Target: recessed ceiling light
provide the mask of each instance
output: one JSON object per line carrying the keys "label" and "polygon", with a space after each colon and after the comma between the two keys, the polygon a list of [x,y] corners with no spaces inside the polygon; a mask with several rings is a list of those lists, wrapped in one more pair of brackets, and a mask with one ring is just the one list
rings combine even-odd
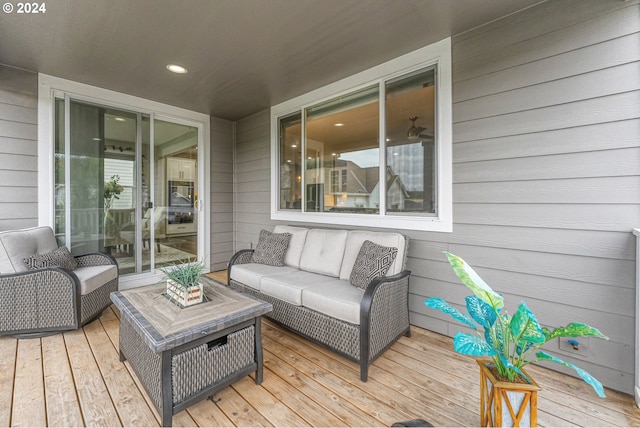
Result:
{"label": "recessed ceiling light", "polygon": [[297,145],[296,144],[292,144],[291,147],[292,148],[297,148]]}
{"label": "recessed ceiling light", "polygon": [[92,138],[93,141],[99,141],[97,142],[101,141],[101,139],[97,137]]}
{"label": "recessed ceiling light", "polygon": [[126,120],[124,118],[120,117],[116,117],[115,120],[121,122],[125,122]]}
{"label": "recessed ceiling light", "polygon": [[189,71],[187,69],[181,66],[174,64],[170,64],[165,67],[168,69],[168,70],[174,73],[181,74],[185,74]]}
{"label": "recessed ceiling light", "polygon": [[333,125],[336,127],[341,127],[345,125],[342,123],[337,123]]}

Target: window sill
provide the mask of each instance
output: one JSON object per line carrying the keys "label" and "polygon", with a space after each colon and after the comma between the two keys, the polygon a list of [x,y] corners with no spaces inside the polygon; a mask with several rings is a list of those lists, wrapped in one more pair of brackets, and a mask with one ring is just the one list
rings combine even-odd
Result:
{"label": "window sill", "polygon": [[271,214],[271,220],[321,224],[333,224],[351,226],[358,226],[380,228],[385,228],[407,230],[441,232],[452,233],[452,221],[443,218],[433,217],[402,215],[403,216],[386,214],[385,216],[360,214],[317,213],[286,211],[273,211]]}

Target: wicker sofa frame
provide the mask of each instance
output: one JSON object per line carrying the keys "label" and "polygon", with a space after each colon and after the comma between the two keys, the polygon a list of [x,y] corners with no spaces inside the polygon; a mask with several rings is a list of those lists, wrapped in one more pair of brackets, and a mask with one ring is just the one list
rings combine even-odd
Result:
{"label": "wicker sofa frame", "polygon": [[228,267],[228,285],[237,290],[245,292],[272,304],[274,310],[265,316],[306,338],[322,345],[360,365],[360,377],[363,382],[367,382],[369,365],[403,335],[410,337],[410,328],[408,310],[408,296],[410,271],[406,270],[394,276],[377,278],[370,283],[365,292],[360,305],[360,325],[352,324],[302,306],[297,306],[249,287],[231,278],[231,269],[233,265],[251,262],[253,250],[245,249],[237,252],[230,260]]}

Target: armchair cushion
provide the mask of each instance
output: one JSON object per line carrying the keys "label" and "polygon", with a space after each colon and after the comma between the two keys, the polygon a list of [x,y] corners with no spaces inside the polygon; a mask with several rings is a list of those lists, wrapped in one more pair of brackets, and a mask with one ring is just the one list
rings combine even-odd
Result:
{"label": "armchair cushion", "polygon": [[68,249],[69,248],[63,246],[44,254],[37,254],[30,257],[25,257],[23,260],[26,265],[29,269],[36,269],[48,267],[64,267],[73,270],[77,268],[77,263],[75,259]]}
{"label": "armchair cushion", "polygon": [[394,247],[385,247],[366,240],[362,245],[355,262],[350,277],[350,283],[355,286],[365,290],[372,280],[385,275],[394,261],[399,250]]}
{"label": "armchair cushion", "polygon": [[105,284],[117,278],[118,276],[118,270],[116,265],[98,265],[96,266],[90,266],[78,268],[74,272],[80,281],[81,296],[84,296],[99,288]]}
{"label": "armchair cushion", "polygon": [[51,252],[58,248],[55,237],[51,228],[46,226],[19,230],[0,232],[0,270],[3,274],[10,273],[27,272],[29,269],[24,262],[24,258],[39,254],[43,254]]}

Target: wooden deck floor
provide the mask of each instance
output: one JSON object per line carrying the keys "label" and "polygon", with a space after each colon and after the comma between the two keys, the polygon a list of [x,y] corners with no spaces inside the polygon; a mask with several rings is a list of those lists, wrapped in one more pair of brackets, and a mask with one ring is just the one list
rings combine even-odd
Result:
{"label": "wooden deck floor", "polygon": [[[453,352],[450,338],[414,327],[411,338],[404,337],[373,364],[368,383],[359,382],[358,366],[266,320],[263,325],[265,378],[259,387],[248,377],[215,394],[215,402],[206,399],[173,417],[173,426],[389,426],[394,422],[422,418],[437,426],[477,426],[479,401],[478,370],[474,361]],[[159,418],[127,362],[120,363],[118,357],[118,313],[113,307],[106,310],[100,318],[80,330],[38,339],[0,338],[0,426],[159,426]],[[544,426],[640,426],[640,410],[636,408],[631,396],[608,390],[606,400],[599,399],[586,384],[576,379],[541,368],[529,369],[543,389],[539,396],[539,425]]]}

